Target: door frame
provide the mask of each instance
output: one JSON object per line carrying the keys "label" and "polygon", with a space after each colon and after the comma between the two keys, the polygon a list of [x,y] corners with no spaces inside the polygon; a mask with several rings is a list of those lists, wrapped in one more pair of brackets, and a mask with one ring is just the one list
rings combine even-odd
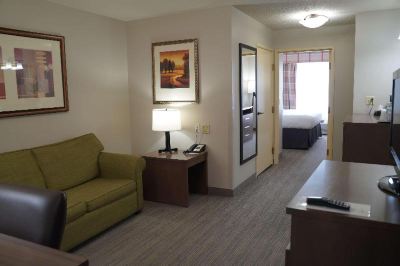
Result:
{"label": "door frame", "polygon": [[[273,99],[272,104],[272,111],[271,109],[273,119],[275,120],[275,116],[276,110],[275,105],[276,107],[275,98],[275,93],[276,95],[275,88],[275,84],[276,70],[275,66],[276,66],[275,62],[276,58],[276,50],[264,46],[260,44],[256,44],[256,49],[262,49],[268,51],[272,53],[272,59],[273,63],[272,70],[272,82],[273,86],[272,87],[272,95]],[[264,172],[271,167],[271,166],[275,164],[275,155],[276,151],[275,144],[275,130],[276,124],[274,120],[273,122],[272,127],[272,148],[274,152],[270,151],[272,152],[272,165],[267,168],[260,173],[259,175]],[[256,166],[256,176],[257,174],[257,164]],[[258,115],[257,118],[258,120]]]}
{"label": "door frame", "polygon": [[327,151],[327,159],[332,161],[334,149],[333,151],[334,115],[334,108],[335,74],[334,72],[335,68],[334,55],[335,51],[333,47],[316,47],[312,48],[302,48],[280,49],[275,49],[275,84],[274,93],[275,97],[274,102],[274,106],[276,106],[274,114],[274,126],[275,132],[274,145],[275,149],[274,158],[274,164],[279,163],[279,157],[281,153],[281,134],[280,130],[282,121],[280,119],[279,83],[279,54],[286,52],[298,52],[313,51],[328,50],[330,51],[329,56],[330,69],[329,76],[329,95],[328,118],[328,128]]}

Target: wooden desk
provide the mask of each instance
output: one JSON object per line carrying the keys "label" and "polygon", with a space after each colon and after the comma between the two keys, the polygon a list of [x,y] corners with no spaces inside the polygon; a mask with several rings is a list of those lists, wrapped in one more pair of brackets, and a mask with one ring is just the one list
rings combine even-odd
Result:
{"label": "wooden desk", "polygon": [[375,164],[380,164],[393,165],[394,162],[389,152],[390,134],[390,123],[381,123],[374,117],[367,114],[354,114],[347,117],[346,118],[343,123],[343,137],[342,160],[348,162],[355,162]]}
{"label": "wooden desk", "polygon": [[36,265],[40,266],[45,265],[70,266],[84,266],[89,265],[88,260],[82,257],[40,245],[27,241],[6,235],[0,233],[0,265],[14,266],[32,265]]}
{"label": "wooden desk", "polygon": [[143,181],[144,199],[147,200],[168,203],[188,207],[189,205],[189,193],[191,192],[195,193],[208,194],[207,159],[207,152],[194,155],[186,155],[179,151],[176,153],[162,153],[154,152],[144,155],[146,162],[146,167],[143,176]]}
{"label": "wooden desk", "polygon": [[[400,200],[377,189],[377,181],[383,176],[394,174],[394,170],[392,166],[340,162],[332,161],[323,161],[286,208],[286,212],[291,215],[291,241],[286,253],[286,265],[311,266],[315,265],[334,266],[339,265],[343,266],[352,265],[399,265],[400,231]],[[365,217],[308,209],[304,205],[306,196],[323,196],[344,201],[371,205],[370,217]]]}

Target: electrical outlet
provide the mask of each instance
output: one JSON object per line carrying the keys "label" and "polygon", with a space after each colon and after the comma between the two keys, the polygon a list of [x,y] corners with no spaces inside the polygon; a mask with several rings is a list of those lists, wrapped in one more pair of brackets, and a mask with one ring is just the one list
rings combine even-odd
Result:
{"label": "electrical outlet", "polygon": [[210,132],[210,125],[208,124],[204,125],[202,125],[202,133],[205,134],[209,134]]}
{"label": "electrical outlet", "polygon": [[373,106],[374,104],[375,97],[373,96],[366,96],[365,98],[365,102],[367,106]]}

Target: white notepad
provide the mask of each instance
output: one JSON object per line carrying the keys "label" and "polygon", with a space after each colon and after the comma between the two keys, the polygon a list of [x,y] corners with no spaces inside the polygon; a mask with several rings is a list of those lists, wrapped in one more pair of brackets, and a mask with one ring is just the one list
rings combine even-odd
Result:
{"label": "white notepad", "polygon": [[338,213],[346,214],[355,216],[366,217],[370,217],[371,213],[371,206],[366,204],[355,203],[351,202],[346,202],[351,205],[350,206],[350,210],[346,211],[347,210],[341,210],[333,208],[318,206],[312,205],[308,205],[306,202],[306,197],[304,197],[304,199],[303,203],[300,203],[300,205],[307,208],[308,209],[312,209],[331,212]]}

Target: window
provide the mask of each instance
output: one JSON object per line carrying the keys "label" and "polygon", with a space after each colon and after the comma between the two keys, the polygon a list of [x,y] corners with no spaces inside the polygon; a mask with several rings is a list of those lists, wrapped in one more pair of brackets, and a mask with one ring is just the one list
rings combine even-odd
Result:
{"label": "window", "polygon": [[321,113],[325,124],[328,120],[329,92],[329,62],[308,62],[306,63],[297,63],[296,76],[296,109],[303,112],[310,113]]}

